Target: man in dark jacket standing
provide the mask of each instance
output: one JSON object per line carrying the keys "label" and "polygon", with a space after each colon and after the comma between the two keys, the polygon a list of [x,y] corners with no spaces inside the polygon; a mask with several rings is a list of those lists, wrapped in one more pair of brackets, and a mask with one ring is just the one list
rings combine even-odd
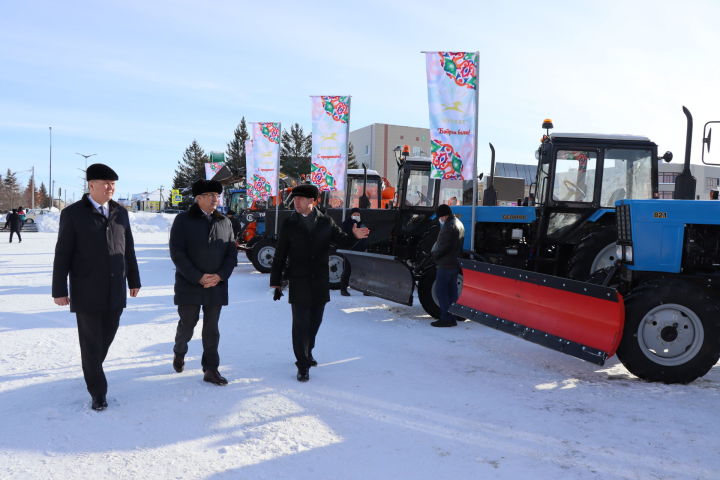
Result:
{"label": "man in dark jacket standing", "polygon": [[[52,295],[56,304],[62,306],[70,305],[70,311],[76,313],[83,371],[87,388],[92,398],[92,409],[99,411],[106,409],[107,382],[102,366],[118,328],[121,314],[126,305],[126,282],[132,297],[136,297],[141,287],[133,240],[127,210],[112,200],[118,175],[109,167],[102,164],[92,164],[86,170],[89,192],[77,202],[61,211],[53,270]],[[70,279],[69,294],[67,284],[68,274]]]}
{"label": "man in dark jacket standing", "polygon": [[10,234],[9,243],[12,243],[14,233],[17,234],[18,240],[19,242],[23,242],[20,234],[22,223],[19,215],[16,209],[12,209],[11,213],[7,216],[7,223],[10,229]]}
{"label": "man in dark jacket standing", "polygon": [[178,214],[171,229],[170,240],[170,256],[176,267],[174,303],[178,306],[179,319],[175,338],[173,367],[178,373],[183,371],[185,355],[202,307],[203,315],[202,344],[203,352],[201,363],[204,373],[204,381],[219,385],[225,385],[229,382],[219,372],[219,329],[218,325],[222,306],[228,304],[228,281],[237,262],[237,254],[231,221],[216,210],[222,190],[222,185],[216,181],[199,180],[191,186],[195,201],[188,211]]}
{"label": "man in dark jacket standing", "polygon": [[430,323],[434,327],[452,327],[457,325],[455,318],[448,312],[449,306],[458,299],[457,281],[459,272],[458,258],[462,251],[464,239],[464,226],[453,214],[451,208],[445,204],[441,204],[437,210],[437,216],[441,226],[437,239],[431,250],[431,254],[436,264],[435,292],[440,308],[440,320]]}
{"label": "man in dark jacket standing", "polygon": [[[350,211],[350,215],[342,224],[342,228],[345,233],[351,234],[354,227],[362,228],[366,226],[361,223],[361,210],[358,208],[352,208]],[[345,258],[341,280],[341,287],[340,291],[342,296],[350,296],[348,290],[349,280],[351,272],[350,267],[350,262]],[[368,244],[368,239],[360,239],[352,248],[353,251],[363,251],[367,250]]]}
{"label": "man in dark jacket standing", "polygon": [[314,203],[318,196],[317,186],[304,184],[293,188],[292,197],[295,210],[282,224],[273,261],[270,280],[271,288],[275,289],[275,300],[280,299],[283,273],[286,273],[289,280],[289,301],[292,309],[293,323],[292,330],[293,348],[298,369],[297,380],[302,382],[309,381],[309,367],[318,365],[312,354],[317,333],[321,324],[325,305],[329,300],[328,258],[331,243],[345,247],[351,247],[359,239],[367,238],[370,231],[366,228],[352,227],[352,235],[345,234],[331,218],[314,207]]}

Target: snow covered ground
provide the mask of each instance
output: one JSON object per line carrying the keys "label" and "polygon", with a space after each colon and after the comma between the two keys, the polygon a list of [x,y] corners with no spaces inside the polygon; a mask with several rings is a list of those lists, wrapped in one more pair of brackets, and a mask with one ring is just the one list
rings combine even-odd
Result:
{"label": "snow covered ground", "polygon": [[173,269],[166,245],[171,217],[144,214],[133,218],[143,286],[138,298],[130,299],[106,364],[109,408],[103,412],[91,411],[81,372],[74,316],[51,301],[50,286],[55,234],[49,217],[42,233],[26,233],[22,244],[0,242],[0,478],[5,479],[446,479],[720,479],[720,364],[703,378],[687,386],[644,383],[632,377],[614,358],[603,369],[468,321],[453,329],[432,329],[421,307],[398,306],[358,294],[345,298],[333,292],[315,350],[320,366],[311,370],[310,383],[297,383],[290,340],[290,308],[286,301],[272,302],[267,276],[255,272],[242,254],[230,283],[231,303],[221,314],[221,371],[231,382],[224,388],[202,382],[200,338],[192,340],[184,373],[176,374],[171,365],[176,312],[172,302]]}

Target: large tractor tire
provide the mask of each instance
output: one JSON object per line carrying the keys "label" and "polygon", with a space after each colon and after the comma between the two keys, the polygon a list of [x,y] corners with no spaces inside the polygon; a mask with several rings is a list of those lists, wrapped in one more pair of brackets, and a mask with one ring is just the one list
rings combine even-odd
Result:
{"label": "large tractor tire", "polygon": [[328,273],[329,285],[330,289],[334,289],[336,290],[341,288],[343,271],[344,271],[344,263],[345,259],[342,255],[332,251],[329,255]]}
{"label": "large tractor tire", "polygon": [[260,238],[253,246],[251,250],[248,252],[248,256],[255,269],[262,273],[270,273],[276,247],[275,241],[267,238]]}
{"label": "large tractor tire", "polygon": [[[438,319],[440,318],[440,309],[435,291],[435,286],[436,270],[434,267],[427,270],[423,275],[418,282],[418,297],[423,308],[431,317]],[[462,291],[462,283],[463,277],[461,272],[458,276],[458,294],[460,295]]]}
{"label": "large tractor tire", "polygon": [[626,315],[623,336],[617,352],[618,358],[631,373],[645,380],[669,383],[688,383],[704,375],[717,363],[720,356],[720,307],[709,289],[681,280],[664,279],[645,282],[632,291],[625,299]]}
{"label": "large tractor tire", "polygon": [[574,279],[584,281],[590,278],[593,273],[599,270],[612,266],[616,259],[616,249],[617,233],[615,227],[610,227],[591,232],[582,237],[579,244],[575,248],[572,256],[569,261],[568,268],[568,277]]}

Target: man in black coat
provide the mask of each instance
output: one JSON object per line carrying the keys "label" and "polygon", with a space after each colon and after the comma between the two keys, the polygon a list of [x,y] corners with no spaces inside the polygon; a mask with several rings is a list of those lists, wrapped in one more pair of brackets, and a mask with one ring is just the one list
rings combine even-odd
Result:
{"label": "man in black coat", "polygon": [[299,185],[292,190],[292,197],[295,210],[282,224],[273,261],[270,280],[271,288],[275,289],[275,300],[280,299],[283,273],[289,278],[289,302],[292,308],[293,324],[292,328],[293,348],[298,369],[297,381],[309,381],[309,368],[317,364],[312,355],[316,336],[322,321],[325,305],[329,300],[328,258],[331,243],[349,248],[359,239],[368,238],[369,229],[353,227],[351,235],[344,233],[331,218],[314,207],[314,203],[318,196],[318,188],[313,185]]}
{"label": "man in black coat", "polygon": [[18,240],[19,242],[23,242],[22,241],[20,233],[22,225],[20,217],[16,209],[12,209],[11,213],[7,217],[7,224],[10,228],[10,232],[9,243],[12,243],[14,233],[17,234]]}
{"label": "man in black coat", "polygon": [[[62,306],[70,305],[70,311],[76,313],[83,371],[87,388],[92,398],[92,408],[98,411],[106,409],[107,382],[102,366],[118,328],[121,314],[126,305],[126,282],[132,297],[136,297],[141,287],[133,240],[127,210],[112,200],[118,175],[109,167],[102,164],[93,164],[86,169],[89,194],[61,211],[53,270],[52,295],[56,304]],[[68,274],[70,279],[70,288],[68,293]]]}
{"label": "man in black coat", "polygon": [[218,347],[220,338],[218,324],[222,306],[228,304],[228,281],[237,262],[237,254],[231,221],[216,210],[223,185],[216,181],[199,180],[191,186],[195,201],[188,211],[178,214],[171,229],[170,240],[170,256],[176,267],[174,304],[178,306],[179,320],[175,338],[173,367],[178,373],[183,371],[185,355],[202,307],[203,315],[202,335],[203,353],[201,362],[204,373],[204,381],[219,385],[227,385],[227,379],[220,375]]}
{"label": "man in black coat", "polygon": [[[350,215],[342,224],[342,228],[345,233],[351,234],[354,227],[362,228],[366,226],[361,223],[361,210],[358,208],[352,208],[350,211]],[[342,296],[351,296],[347,289],[351,272],[350,269],[350,262],[345,258],[341,280],[341,287],[340,291]],[[363,251],[367,250],[368,244],[368,239],[360,239],[352,248],[353,251]]]}
{"label": "man in black coat", "polygon": [[441,204],[437,210],[437,215],[440,226],[438,237],[431,250],[431,254],[436,264],[435,292],[440,309],[440,320],[430,323],[434,327],[452,327],[457,325],[455,317],[448,312],[450,305],[458,300],[458,291],[457,282],[459,271],[458,259],[462,251],[464,239],[464,226],[453,214],[451,208],[445,204]]}

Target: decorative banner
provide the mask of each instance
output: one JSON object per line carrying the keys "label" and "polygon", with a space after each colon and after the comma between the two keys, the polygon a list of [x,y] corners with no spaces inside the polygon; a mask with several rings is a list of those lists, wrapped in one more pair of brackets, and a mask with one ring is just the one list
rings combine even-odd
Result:
{"label": "decorative banner", "polygon": [[345,179],[348,160],[348,137],[350,114],[350,96],[312,96],[312,153],[310,177],[310,181],[322,191],[345,190]]}
{"label": "decorative banner", "polygon": [[206,180],[211,180],[225,165],[224,163],[216,162],[209,163],[205,163],[205,172]]}
{"label": "decorative banner", "polygon": [[475,174],[475,164],[478,73],[479,52],[427,52],[426,56],[432,161],[431,178],[471,180]]}
{"label": "decorative banner", "polygon": [[[280,146],[281,123],[267,122],[252,122],[251,126],[252,136],[252,144],[250,149],[252,160],[251,165],[253,170],[247,169],[248,198],[266,200],[270,196],[277,195]],[[247,141],[246,143],[246,158],[250,160],[250,154],[247,154]]]}

